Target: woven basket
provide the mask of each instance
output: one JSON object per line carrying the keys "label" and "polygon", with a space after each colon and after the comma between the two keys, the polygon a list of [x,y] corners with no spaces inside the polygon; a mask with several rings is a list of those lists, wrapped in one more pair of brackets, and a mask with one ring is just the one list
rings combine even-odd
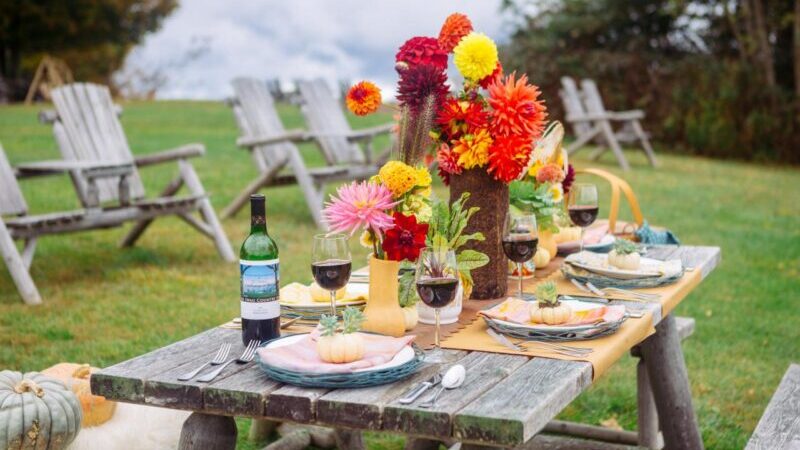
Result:
{"label": "woven basket", "polygon": [[401,365],[380,370],[335,374],[324,374],[306,373],[288,370],[264,364],[258,357],[258,364],[268,377],[280,382],[301,387],[318,388],[333,388],[337,389],[354,388],[361,388],[391,383],[401,380],[415,373],[424,361],[424,352],[415,344],[411,344],[415,354],[411,360]]}

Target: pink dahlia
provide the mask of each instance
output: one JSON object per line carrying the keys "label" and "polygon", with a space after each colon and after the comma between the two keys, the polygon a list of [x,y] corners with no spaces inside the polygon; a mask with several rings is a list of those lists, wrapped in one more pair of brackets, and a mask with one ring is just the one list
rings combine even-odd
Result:
{"label": "pink dahlia", "polygon": [[438,171],[439,176],[441,177],[445,185],[449,185],[451,175],[456,175],[461,173],[462,169],[458,164],[458,156],[446,143],[442,143],[437,153]]}
{"label": "pink dahlia", "polygon": [[380,237],[384,231],[394,226],[393,218],[387,212],[397,203],[393,201],[391,191],[384,185],[365,181],[359,182],[354,181],[350,184],[343,185],[338,188],[336,196],[332,196],[332,200],[326,203],[323,213],[324,218],[330,232],[349,232],[352,236],[358,229],[371,230]]}

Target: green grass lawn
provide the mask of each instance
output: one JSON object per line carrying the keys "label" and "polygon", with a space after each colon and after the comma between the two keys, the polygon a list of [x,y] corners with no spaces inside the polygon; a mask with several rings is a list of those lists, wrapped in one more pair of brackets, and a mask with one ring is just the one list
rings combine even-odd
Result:
{"label": "green grass lawn", "polygon": [[[718,449],[742,448],[747,440],[789,363],[800,358],[800,170],[659,154],[662,165],[657,169],[649,168],[639,153],[628,153],[635,170],[626,174],[650,222],[670,227],[686,244],[721,246],[723,250],[722,264],[676,311],[697,319],[697,333],[683,345],[705,446]],[[31,272],[44,299],[44,305],[34,308],[23,305],[6,270],[0,270],[0,369],[38,370],[60,361],[87,362],[97,366],[107,366],[205,330],[238,315],[238,274],[236,266],[220,260],[211,242],[177,219],[157,220],[133,250],[116,248],[127,228],[41,239]],[[232,114],[223,104],[206,102],[128,103],[122,121],[135,154],[144,154],[190,142],[204,142],[208,155],[193,162],[216,208],[220,210],[257,174],[246,151],[235,148],[237,133]],[[267,190],[269,230],[280,246],[282,257],[282,281],[310,281],[310,247],[307,237],[316,232],[298,187]],[[636,416],[634,359],[626,356],[562,414],[562,418],[596,424],[613,417],[625,428],[635,428]],[[37,107],[0,107],[0,139],[12,163],[59,158],[50,128],[36,122]],[[68,177],[26,180],[21,185],[33,214],[79,207]],[[178,172],[175,164],[143,171],[147,191],[153,196]],[[222,223],[235,248],[248,232],[247,212]],[[397,436],[369,435],[371,449],[400,449],[404,440]],[[282,111],[287,129],[303,125],[297,109],[286,108]],[[263,444],[245,443],[247,421],[241,420],[241,448],[260,448]],[[357,128],[381,122],[387,116],[352,120]],[[322,161],[311,145],[302,150],[314,165]],[[591,163],[619,173],[609,155],[601,163]],[[580,168],[589,164],[579,158],[575,163]],[[446,195],[441,185],[436,192]]]}

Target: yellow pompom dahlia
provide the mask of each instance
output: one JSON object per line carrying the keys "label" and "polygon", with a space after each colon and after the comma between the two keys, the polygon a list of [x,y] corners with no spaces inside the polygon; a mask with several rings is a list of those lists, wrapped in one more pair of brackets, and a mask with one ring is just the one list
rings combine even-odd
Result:
{"label": "yellow pompom dahlia", "polygon": [[379,171],[378,176],[380,180],[392,193],[395,198],[399,197],[406,193],[417,184],[417,170],[414,168],[400,161],[388,161]]}
{"label": "yellow pompom dahlia", "polygon": [[431,185],[432,179],[431,175],[426,167],[418,167],[416,170],[416,186],[421,187],[426,187]]}
{"label": "yellow pompom dahlia", "polygon": [[477,82],[492,74],[497,65],[498,59],[498,52],[495,44],[487,35],[480,33],[472,32],[460,40],[460,41],[453,51],[454,55],[454,62],[458,70],[466,79]]}

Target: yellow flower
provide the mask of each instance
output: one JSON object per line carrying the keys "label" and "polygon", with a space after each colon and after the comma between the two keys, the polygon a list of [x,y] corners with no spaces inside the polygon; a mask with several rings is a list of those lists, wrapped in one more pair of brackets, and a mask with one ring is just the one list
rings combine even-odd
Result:
{"label": "yellow flower", "polygon": [[539,170],[543,167],[543,163],[540,161],[536,161],[530,168],[528,172],[528,175],[533,178],[535,178]]}
{"label": "yellow flower", "polygon": [[432,209],[429,203],[425,197],[418,195],[410,195],[401,203],[398,209],[402,213],[406,215],[414,215],[419,223],[426,223],[430,221],[432,214]]}
{"label": "yellow flower", "polygon": [[495,44],[487,35],[480,33],[473,32],[464,37],[454,49],[454,62],[458,70],[466,79],[477,82],[488,76],[495,70],[498,60],[498,52]]}
{"label": "yellow flower", "polygon": [[476,134],[462,136],[459,140],[455,141],[452,150],[458,157],[457,164],[465,169],[484,166],[488,161],[488,150],[492,143],[492,139],[487,129],[480,129]]}
{"label": "yellow flower", "polygon": [[374,240],[373,234],[368,230],[364,230],[361,235],[359,239],[360,244],[364,247],[369,248],[373,248]]}
{"label": "yellow flower", "polygon": [[432,188],[429,184],[429,186],[423,187],[418,187],[413,190],[413,194],[421,196],[425,198],[429,198],[432,192]]}
{"label": "yellow flower", "polygon": [[425,187],[430,186],[431,182],[432,182],[432,178],[427,168],[423,166],[416,169],[416,186],[421,187]]}
{"label": "yellow flower", "polygon": [[554,183],[550,188],[550,192],[552,196],[553,202],[558,203],[562,201],[564,195],[562,185],[559,183]]}
{"label": "yellow flower", "polygon": [[380,169],[378,175],[381,181],[392,193],[395,198],[400,197],[416,185],[417,181],[417,171],[412,167],[400,161],[389,161]]}

